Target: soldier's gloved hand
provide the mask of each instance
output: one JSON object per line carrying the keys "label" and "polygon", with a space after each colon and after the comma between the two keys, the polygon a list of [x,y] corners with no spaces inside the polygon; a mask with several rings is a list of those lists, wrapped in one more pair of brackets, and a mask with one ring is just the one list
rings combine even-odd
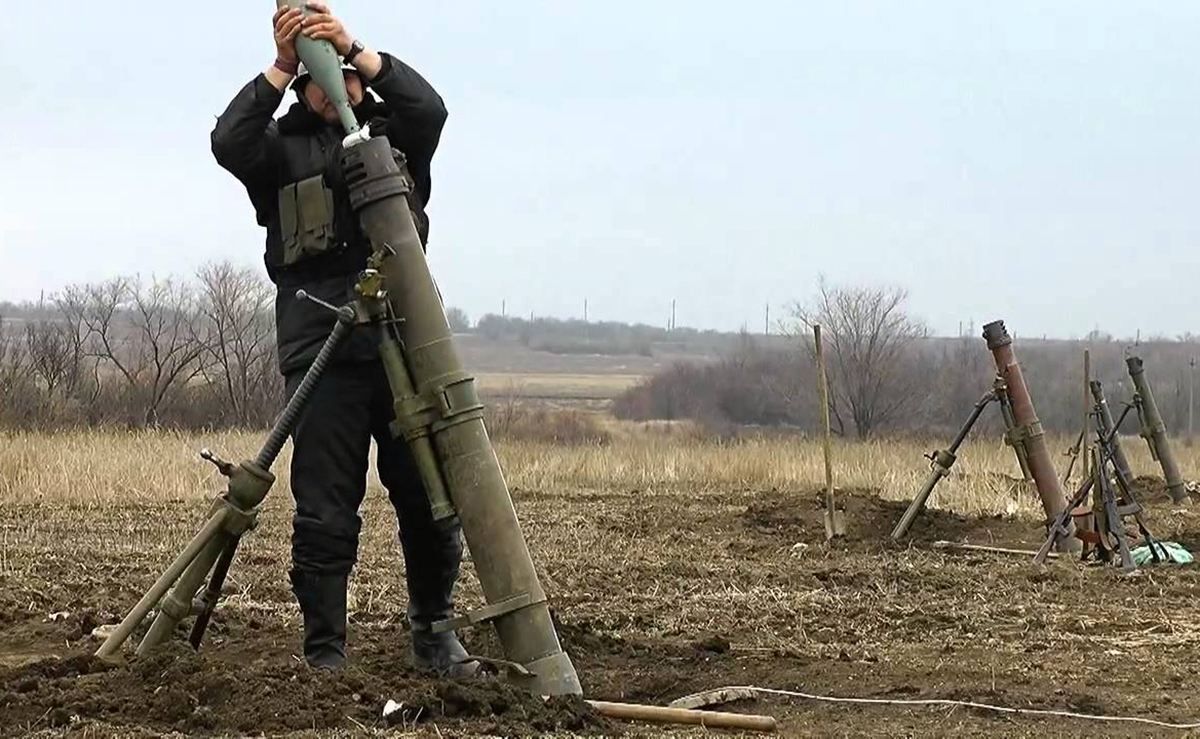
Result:
{"label": "soldier's gloved hand", "polygon": [[302,30],[303,12],[297,8],[289,8],[285,6],[276,10],[273,17],[274,37],[278,59],[291,64],[297,64],[299,60],[294,41]]}
{"label": "soldier's gloved hand", "polygon": [[328,5],[317,0],[313,0],[306,3],[306,7],[314,12],[304,19],[302,33],[307,37],[320,40],[326,40],[332,43],[338,54],[344,56],[349,52],[353,43],[353,38],[340,20],[333,15]]}

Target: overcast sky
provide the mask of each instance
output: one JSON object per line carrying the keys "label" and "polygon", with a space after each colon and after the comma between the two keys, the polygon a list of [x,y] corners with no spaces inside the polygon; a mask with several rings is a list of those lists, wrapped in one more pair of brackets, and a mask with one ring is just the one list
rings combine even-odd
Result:
{"label": "overcast sky", "polygon": [[[1119,335],[1195,331],[1200,300],[1200,104],[1195,42],[1200,33],[1200,3],[1083,0],[697,3],[680,0],[390,2],[339,0],[332,5],[356,36],[413,64],[442,93],[451,114],[433,170],[431,263],[447,300],[476,317],[508,303],[509,313],[576,317],[589,297],[592,318],[664,323],[677,297],[680,325],[727,329],[762,327],[764,308],[810,297],[822,273],[835,283],[895,283],[910,289],[910,309],[942,334],[1002,317],[1016,333],[1071,337],[1098,327]],[[208,138],[215,118],[239,88],[272,61],[271,2],[236,1],[225,5],[185,3],[18,3],[5,5],[0,136],[0,299],[29,299],[71,283],[130,273],[186,274],[206,260],[229,259],[261,269],[262,236],[242,187],[212,160]]]}

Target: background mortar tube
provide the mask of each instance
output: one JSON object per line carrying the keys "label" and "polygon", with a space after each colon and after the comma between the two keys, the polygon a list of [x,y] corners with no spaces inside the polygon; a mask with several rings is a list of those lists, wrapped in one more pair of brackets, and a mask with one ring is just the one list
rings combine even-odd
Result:
{"label": "background mortar tube", "polygon": [[[994,358],[998,374],[1004,380],[1015,423],[1021,432],[1025,456],[1048,522],[1055,520],[1066,507],[1068,502],[1062,491],[1033,402],[1012,346],[1013,342],[1002,320],[984,325],[983,335]],[[1069,536],[1059,535],[1055,547],[1060,551],[1080,551],[1082,544],[1074,535],[1076,525],[1068,519]]]}
{"label": "background mortar tube", "polygon": [[1187,490],[1167,435],[1166,427],[1146,376],[1143,360],[1136,356],[1131,356],[1126,359],[1127,368],[1137,394],[1139,414],[1142,419],[1143,427],[1142,434],[1149,444],[1152,454],[1161,466],[1170,496],[1174,503],[1181,504],[1189,502]]}
{"label": "background mortar tube", "polygon": [[1163,468],[1163,476],[1166,481],[1166,492],[1170,493],[1172,501],[1177,505],[1188,503],[1188,488],[1184,485],[1179,463],[1175,461],[1175,452],[1171,450],[1171,442],[1166,435],[1166,425],[1163,421],[1163,414],[1158,412],[1158,404],[1150,387],[1150,380],[1146,380],[1146,366],[1139,356],[1130,356],[1126,361],[1126,365],[1129,369],[1129,376],[1138,395],[1138,410],[1141,417],[1142,429],[1141,435],[1145,438],[1153,456]]}

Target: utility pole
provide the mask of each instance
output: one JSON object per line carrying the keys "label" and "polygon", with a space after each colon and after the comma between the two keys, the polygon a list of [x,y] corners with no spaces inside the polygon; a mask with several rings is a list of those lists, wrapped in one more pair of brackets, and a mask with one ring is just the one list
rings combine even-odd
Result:
{"label": "utility pole", "polygon": [[588,321],[588,300],[586,297],[584,300],[583,315],[583,319],[586,324]]}
{"label": "utility pole", "polygon": [[673,299],[671,305],[671,317],[669,325],[669,331],[673,332],[676,327],[676,301],[677,300]]}
{"label": "utility pole", "polygon": [[766,305],[765,310],[764,335],[769,336],[770,334],[770,306],[769,301]]}
{"label": "utility pole", "polygon": [[1083,362],[1084,398],[1083,426],[1080,438],[1079,452],[1083,460],[1081,480],[1086,481],[1091,473],[1090,467],[1091,457],[1085,452],[1088,446],[1086,442],[1092,404],[1091,381],[1091,360],[1090,349],[1084,349]]}
{"label": "utility pole", "polygon": [[1193,355],[1190,360],[1188,407],[1188,424],[1187,445],[1191,446],[1193,442],[1194,432],[1194,405],[1195,393],[1194,395],[1195,383],[1196,357]]}

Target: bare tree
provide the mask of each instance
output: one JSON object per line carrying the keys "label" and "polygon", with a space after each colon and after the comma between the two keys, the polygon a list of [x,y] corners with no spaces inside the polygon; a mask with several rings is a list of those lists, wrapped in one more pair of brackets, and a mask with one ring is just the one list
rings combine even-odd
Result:
{"label": "bare tree", "polygon": [[32,372],[25,348],[18,332],[10,326],[4,318],[0,315],[0,420],[7,424],[18,426],[23,426],[37,421],[38,389],[32,379]]}
{"label": "bare tree", "polygon": [[205,355],[204,374],[208,381],[220,387],[229,407],[227,415],[244,427],[275,405],[271,402],[278,394],[278,373],[273,366],[273,320],[270,310],[274,291],[251,269],[238,268],[227,262],[204,265],[198,272],[200,296],[199,307],[202,316],[203,346]]}
{"label": "bare tree", "polygon": [[470,331],[471,323],[467,313],[461,308],[451,306],[446,309],[447,320],[453,332],[458,333],[464,333]]}
{"label": "bare tree", "polygon": [[205,346],[199,337],[195,292],[189,286],[169,279],[155,280],[144,286],[139,279],[117,278],[89,288],[83,320],[88,330],[94,356],[114,369],[124,379],[132,401],[140,407],[141,422],[157,426],[160,411],[165,402],[200,373]]}
{"label": "bare tree", "polygon": [[126,349],[121,330],[119,314],[125,306],[130,288],[128,279],[117,277],[102,283],[86,285],[78,289],[81,302],[81,315],[88,339],[88,353],[98,364],[105,363],[117,371],[131,389],[138,386],[136,371]]}
{"label": "bare tree", "polygon": [[48,319],[27,322],[25,326],[25,347],[31,371],[41,384],[48,398],[54,398],[61,388],[68,394],[71,390],[71,381],[78,376],[77,356],[73,356],[68,326],[61,322]]}
{"label": "bare tree", "polygon": [[15,387],[19,378],[25,376],[27,369],[24,352],[24,348],[4,317],[0,314],[0,391],[3,391],[5,396]]}
{"label": "bare tree", "polygon": [[69,286],[54,299],[68,346],[68,363],[70,369],[65,379],[64,395],[74,398],[87,407],[93,406],[99,397],[102,388],[99,373],[99,359],[89,349],[91,335],[86,321],[87,291],[79,286]]}
{"label": "bare tree", "polygon": [[150,392],[145,418],[147,424],[156,425],[160,408],[169,395],[188,383],[202,371],[202,358],[205,348],[199,337],[199,318],[194,290],[186,284],[167,279],[152,281],[145,289],[138,280],[134,282],[131,290],[132,306],[132,322],[138,348],[139,363],[145,368]]}
{"label": "bare tree", "polygon": [[831,395],[831,413],[844,432],[843,412],[848,412],[858,438],[866,438],[916,405],[921,394],[911,383],[921,375],[917,370],[918,355],[913,342],[928,336],[926,326],[905,312],[906,290],[893,287],[833,287],[822,278],[815,301],[810,306],[793,305],[792,312],[806,336],[816,324],[821,325],[826,344]]}

